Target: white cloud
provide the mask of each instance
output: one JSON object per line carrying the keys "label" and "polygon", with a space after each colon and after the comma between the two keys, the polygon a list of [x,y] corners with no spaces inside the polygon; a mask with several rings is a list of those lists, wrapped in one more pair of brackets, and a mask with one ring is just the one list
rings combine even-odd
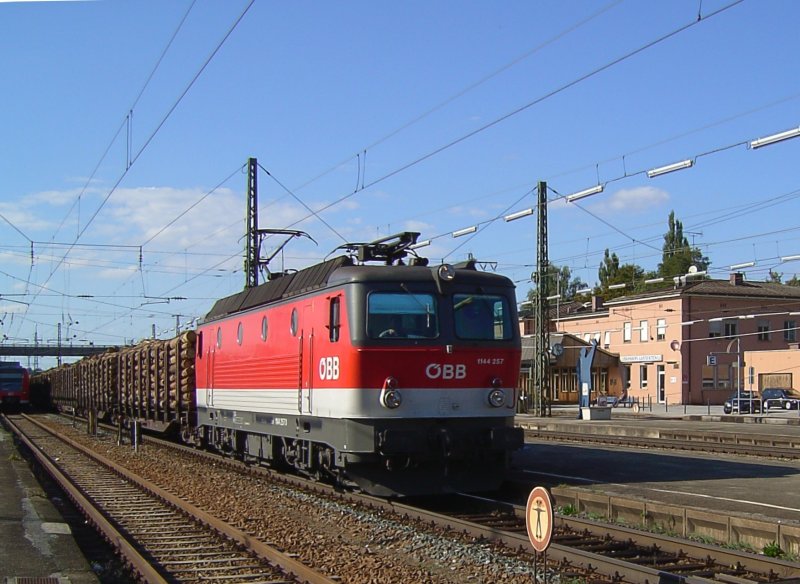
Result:
{"label": "white cloud", "polygon": [[649,210],[654,207],[661,205],[669,201],[670,197],[666,191],[652,186],[644,186],[628,189],[624,189],[617,191],[600,203],[603,208],[610,211],[632,213]]}
{"label": "white cloud", "polygon": [[419,232],[423,234],[431,234],[433,230],[433,225],[425,222],[412,220],[408,220],[403,223],[403,229],[407,231]]}

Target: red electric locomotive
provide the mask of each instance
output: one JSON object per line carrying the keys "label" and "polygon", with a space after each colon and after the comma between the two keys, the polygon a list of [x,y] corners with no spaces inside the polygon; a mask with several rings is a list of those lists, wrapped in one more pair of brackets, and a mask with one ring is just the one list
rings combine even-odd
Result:
{"label": "red electric locomotive", "polygon": [[29,371],[18,362],[4,362],[0,361],[0,403],[4,408],[26,406],[29,404]]}
{"label": "red electric locomotive", "polygon": [[512,425],[521,352],[513,283],[503,276],[476,270],[474,263],[428,267],[426,259],[409,256],[418,234],[404,233],[370,243],[344,246],[350,253],[294,273],[286,274],[217,302],[197,330],[196,365],[196,426],[194,438],[223,451],[275,465],[287,465],[309,475],[333,479],[381,496],[494,489],[502,482],[511,452],[523,444],[522,431]]}

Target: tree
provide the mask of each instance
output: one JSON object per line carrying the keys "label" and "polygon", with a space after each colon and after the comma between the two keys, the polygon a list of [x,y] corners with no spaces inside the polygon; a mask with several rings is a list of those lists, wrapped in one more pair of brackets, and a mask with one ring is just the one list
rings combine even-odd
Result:
{"label": "tree", "polygon": [[765,278],[765,282],[781,284],[782,282],[783,274],[781,273],[770,270],[768,275]]}
{"label": "tree", "polygon": [[[577,290],[587,287],[580,277],[572,278],[571,269],[567,266],[558,266],[552,264],[548,266],[548,295],[560,294],[562,300],[570,300],[575,297]],[[527,300],[532,302],[535,298],[537,287],[536,285],[527,292]]]}
{"label": "tree", "polygon": [[797,274],[795,274],[792,278],[785,283],[786,285],[800,287],[800,278],[799,280]]}
{"label": "tree", "polygon": [[695,266],[698,271],[706,271],[711,263],[698,247],[691,247],[683,233],[683,226],[681,221],[675,219],[675,213],[671,210],[668,221],[668,230],[664,237],[664,243],[662,249],[662,261],[658,267],[658,275],[665,278],[686,274],[691,266]]}
{"label": "tree", "polygon": [[610,289],[611,286],[625,283],[626,287],[634,287],[642,281],[644,274],[644,269],[635,264],[621,264],[616,253],[610,253],[607,248],[604,254],[604,258],[598,270],[598,277],[604,298],[609,299],[626,294],[625,288],[615,289]]}

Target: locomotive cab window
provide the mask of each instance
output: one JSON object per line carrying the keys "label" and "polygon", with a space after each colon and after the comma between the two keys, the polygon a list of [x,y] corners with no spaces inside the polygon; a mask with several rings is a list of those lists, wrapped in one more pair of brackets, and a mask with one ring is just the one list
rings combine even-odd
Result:
{"label": "locomotive cab window", "polygon": [[436,338],[439,334],[438,318],[435,298],[432,294],[381,292],[372,292],[368,298],[367,330],[369,338],[384,339],[417,339]]}
{"label": "locomotive cab window", "polygon": [[328,324],[329,332],[329,340],[336,343],[339,339],[340,333],[340,298],[339,296],[330,299],[329,326]]}
{"label": "locomotive cab window", "polygon": [[480,294],[453,294],[455,332],[457,337],[466,340],[510,340],[513,335],[508,302],[505,296]]}

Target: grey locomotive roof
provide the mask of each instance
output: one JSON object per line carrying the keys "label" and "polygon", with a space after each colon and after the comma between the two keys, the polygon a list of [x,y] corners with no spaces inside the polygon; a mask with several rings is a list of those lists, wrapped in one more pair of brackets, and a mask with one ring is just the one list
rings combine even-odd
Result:
{"label": "grey locomotive roof", "polygon": [[[219,300],[213,306],[206,316],[205,320],[211,320],[271,303],[325,287],[357,282],[405,282],[411,284],[415,282],[432,282],[436,277],[436,267],[414,266],[397,266],[353,265],[352,259],[346,256],[340,256],[294,273],[286,274],[265,283]],[[478,286],[513,287],[513,283],[507,278],[501,275],[468,269],[457,269],[454,283],[465,283]]]}
{"label": "grey locomotive roof", "polygon": [[351,264],[352,260],[346,256],[340,256],[296,272],[283,275],[258,286],[244,290],[231,296],[218,300],[206,316],[206,320],[217,318],[301,294],[325,286],[333,272],[339,268]]}
{"label": "grey locomotive roof", "polygon": [[[435,280],[438,266],[396,266],[388,270],[386,266],[368,265],[342,267],[332,275],[329,283],[333,285],[357,282],[403,282],[407,283],[420,282],[431,282]],[[463,269],[457,269],[453,284],[465,283],[473,285],[513,287],[513,283],[504,276],[487,272],[476,271],[473,267]]]}

